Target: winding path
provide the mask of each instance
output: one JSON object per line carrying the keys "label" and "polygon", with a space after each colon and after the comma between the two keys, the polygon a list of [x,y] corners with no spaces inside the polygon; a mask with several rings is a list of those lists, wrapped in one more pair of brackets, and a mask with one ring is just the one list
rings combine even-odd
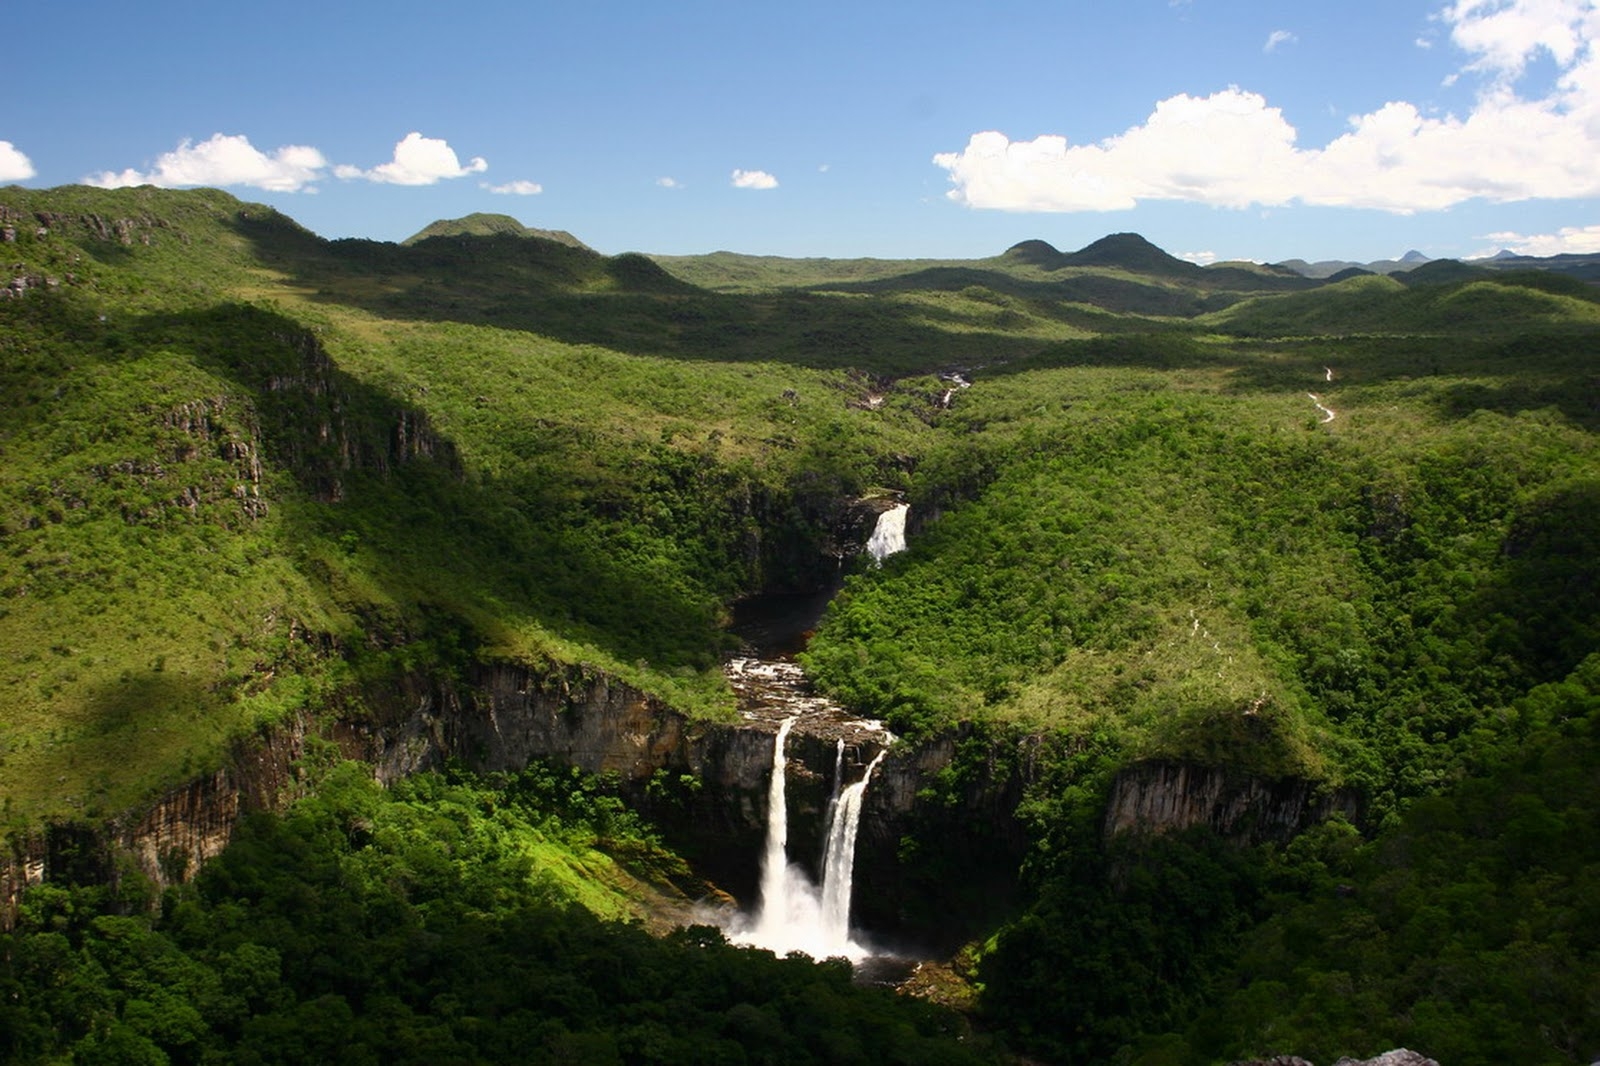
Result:
{"label": "winding path", "polygon": [[[1321,421],[1323,425],[1333,421],[1336,417],[1335,411],[1323,404],[1319,395],[1307,392],[1307,394],[1322,416]],[[1325,380],[1331,383],[1334,379],[1334,369],[1325,366]]]}

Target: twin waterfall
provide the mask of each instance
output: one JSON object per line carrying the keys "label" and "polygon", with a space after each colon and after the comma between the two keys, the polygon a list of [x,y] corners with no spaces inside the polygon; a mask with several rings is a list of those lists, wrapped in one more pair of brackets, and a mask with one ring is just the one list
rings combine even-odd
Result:
{"label": "twin waterfall", "polygon": [[[842,956],[859,963],[875,953],[850,936],[850,917],[856,844],[866,790],[893,737],[879,723],[859,719],[812,692],[798,664],[781,651],[776,658],[736,658],[727,665],[728,678],[739,697],[744,717],[772,721],[783,714],[776,736],[768,792],[767,832],[760,873],[760,908],[753,918],[740,920],[729,932],[734,942],[771,950],[780,955],[798,951],[819,959]],[[805,868],[788,860],[787,743],[792,728],[804,717],[813,736],[819,725],[838,735],[832,789],[825,817],[820,886],[813,883]],[[866,549],[875,565],[906,547],[905,530],[908,506],[901,503],[881,512]],[[846,734],[881,746],[859,780],[845,785]]]}
{"label": "twin waterfall", "polygon": [[761,873],[761,908],[753,924],[734,936],[736,941],[771,950],[780,955],[799,950],[817,959],[842,956],[857,962],[873,953],[850,937],[849,925],[855,848],[864,794],[872,776],[887,749],[880,750],[859,781],[842,787],[844,741],[840,739],[835,763],[834,794],[829,804],[820,889],[812,883],[802,867],[788,863],[785,744],[796,717],[785,719],[775,738],[772,776],[769,785],[767,838]]}

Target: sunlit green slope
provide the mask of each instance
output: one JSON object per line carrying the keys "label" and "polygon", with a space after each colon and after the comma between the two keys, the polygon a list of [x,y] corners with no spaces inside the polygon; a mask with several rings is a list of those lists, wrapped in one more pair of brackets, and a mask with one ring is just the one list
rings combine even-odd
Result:
{"label": "sunlit green slope", "polygon": [[[1273,295],[1314,283],[1241,268],[1194,268],[1127,234],[1066,254],[1034,241],[974,264],[756,264],[739,292],[702,289],[684,264],[618,257],[471,220],[408,246],[319,239],[280,214],[215,191],[0,190],[17,295],[0,303],[0,685],[7,701],[0,770],[14,818],[112,812],[217,760],[228,735],[297,710],[360,715],[385,678],[499,657],[590,663],[703,715],[731,711],[717,665],[729,604],[751,592],[813,581],[831,506],[872,490],[904,491],[915,505],[913,550],[881,572],[857,576],[812,649],[818,678],[862,708],[914,729],[975,717],[1084,730],[1108,728],[1125,754],[1172,754],[1361,780],[1400,795],[1430,773],[1427,746],[1459,735],[1499,701],[1570,666],[1593,638],[1592,571],[1581,535],[1592,515],[1594,300],[1568,280],[1517,274],[1422,287],[1371,278]],[[934,375],[956,369],[975,383],[959,391]]]}

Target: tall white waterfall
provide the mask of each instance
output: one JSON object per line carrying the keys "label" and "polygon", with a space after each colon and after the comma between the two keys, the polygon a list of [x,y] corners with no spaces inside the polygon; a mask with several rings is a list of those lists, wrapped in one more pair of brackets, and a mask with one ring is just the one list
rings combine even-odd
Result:
{"label": "tall white waterfall", "polygon": [[821,919],[824,938],[849,943],[849,920],[853,887],[853,872],[856,843],[865,791],[874,772],[884,756],[886,749],[880,751],[870,764],[861,780],[846,787],[841,791],[828,826],[826,847],[824,852]]}
{"label": "tall white waterfall", "polygon": [[764,948],[782,954],[798,950],[818,959],[840,955],[858,961],[872,952],[849,937],[854,853],[864,795],[872,774],[885,754],[881,750],[861,780],[839,789],[838,783],[843,758],[836,759],[836,797],[831,807],[822,867],[823,883],[819,891],[800,866],[787,862],[786,756],[783,749],[795,718],[785,719],[775,739],[766,844],[761,871],[761,906],[754,923],[733,935],[734,941]]}
{"label": "tall white waterfall", "polygon": [[792,877],[787,860],[786,766],[785,743],[796,718],[791,717],[784,720],[775,738],[772,772],[768,792],[769,809],[765,851],[762,863],[761,889],[762,909],[756,928],[757,934],[764,934],[772,924],[787,922],[786,912],[792,908],[790,888]]}
{"label": "tall white waterfall", "polygon": [[884,559],[893,554],[905,550],[906,544],[905,528],[909,509],[908,504],[898,504],[880,513],[873,532],[867,544],[866,549],[876,565],[881,565]]}

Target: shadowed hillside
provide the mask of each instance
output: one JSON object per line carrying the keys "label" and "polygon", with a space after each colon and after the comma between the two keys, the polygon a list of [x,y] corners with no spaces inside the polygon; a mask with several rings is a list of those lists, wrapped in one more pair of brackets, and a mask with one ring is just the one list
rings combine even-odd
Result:
{"label": "shadowed hillside", "polygon": [[[1244,264],[1199,268],[1125,233],[1067,254],[1036,240],[976,262],[610,256],[498,215],[436,223],[405,244],[323,240],[276,211],[211,190],[0,189],[9,276],[0,309],[0,785],[10,849],[3,887],[20,927],[0,953],[0,1038],[13,1057],[193,1061],[228,1047],[362,1048],[379,1060],[414,1028],[434,1057],[672,1062],[664,1002],[712,1035],[692,1045],[733,1064],[802,1045],[815,1061],[965,1061],[988,1053],[950,1014],[853,988],[845,962],[760,961],[702,926],[657,943],[561,909],[624,913],[642,884],[697,884],[645,817],[718,843],[777,808],[774,720],[740,724],[726,674],[734,609],[764,595],[831,600],[799,658],[817,688],[898,734],[869,798],[875,916],[932,944],[971,929],[973,944],[917,979],[1040,1061],[1211,1063],[1297,1051],[1371,1054],[1409,1040],[1466,1062],[1584,1062],[1600,1044],[1588,978],[1596,969],[1594,746],[1600,613],[1594,530],[1600,522],[1600,298],[1575,277],[1431,262],[1400,278],[1365,274],[1326,284]],[[227,822],[209,852],[170,846],[164,815],[138,868],[91,844],[142,826],[154,803],[217,794],[240,750],[286,737],[269,815]],[[359,749],[393,775],[493,747],[520,776],[423,775],[384,791],[336,753]],[[795,768],[796,817],[821,821],[846,759],[816,735]],[[872,565],[862,554],[865,527],[890,500],[909,503],[907,548]],[[631,785],[523,763],[531,753],[596,759],[615,751]],[[477,964],[521,943],[529,980],[497,999],[509,963]],[[735,786],[666,750],[708,752],[745,775]],[[183,880],[236,829],[236,842],[191,886]],[[534,750],[537,730],[571,729],[571,745]]]}

